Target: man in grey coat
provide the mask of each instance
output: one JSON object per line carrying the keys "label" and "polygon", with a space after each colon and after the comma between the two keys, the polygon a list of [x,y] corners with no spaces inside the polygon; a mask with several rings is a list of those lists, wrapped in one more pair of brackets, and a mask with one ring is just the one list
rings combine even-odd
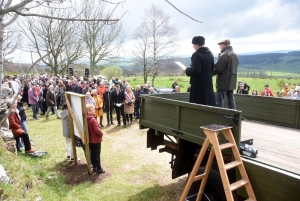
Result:
{"label": "man in grey coat", "polygon": [[235,99],[233,94],[236,87],[237,79],[238,57],[234,51],[233,50],[232,46],[230,46],[230,41],[231,40],[227,39],[217,43],[220,47],[221,51],[219,54],[217,61],[214,66],[214,68],[213,75],[217,75],[216,83],[217,93],[217,97],[216,106],[219,107],[224,107],[224,103],[225,97],[226,95],[228,102],[228,108],[232,109],[236,109]]}

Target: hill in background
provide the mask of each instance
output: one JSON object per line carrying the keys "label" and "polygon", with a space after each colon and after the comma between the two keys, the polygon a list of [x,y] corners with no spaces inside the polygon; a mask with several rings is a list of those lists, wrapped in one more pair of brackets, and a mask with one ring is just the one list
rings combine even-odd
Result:
{"label": "hill in background", "polygon": [[[267,53],[247,55],[239,55],[239,72],[241,77],[250,77],[254,74],[259,77],[270,77],[272,73],[272,77],[300,77],[300,51],[293,51],[286,53]],[[178,57],[168,59],[165,63],[161,70],[160,75],[181,75],[182,71],[180,67],[175,64],[174,61],[181,61],[184,65],[189,66],[191,62],[190,57],[182,57],[178,56]],[[142,67],[127,59],[123,61],[120,60],[116,62],[109,63],[109,65],[119,66],[123,69],[124,75],[134,75],[142,73]]]}

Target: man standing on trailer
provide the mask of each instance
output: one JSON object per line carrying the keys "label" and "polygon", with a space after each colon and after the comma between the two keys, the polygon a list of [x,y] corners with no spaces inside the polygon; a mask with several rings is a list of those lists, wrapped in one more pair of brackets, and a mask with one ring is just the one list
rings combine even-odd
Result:
{"label": "man standing on trailer", "polygon": [[230,46],[230,39],[226,39],[218,43],[219,47],[220,46],[221,51],[219,54],[217,61],[215,64],[214,68],[213,75],[217,75],[216,84],[217,91],[217,95],[216,106],[219,107],[224,107],[224,103],[225,97],[226,95],[228,102],[228,108],[231,109],[236,109],[235,99],[233,94],[235,89],[236,89],[237,78],[238,58],[236,54],[233,50],[232,46]]}
{"label": "man standing on trailer", "polygon": [[213,55],[209,49],[209,48],[204,46],[205,44],[205,38],[202,36],[195,36],[192,40],[193,48],[195,51],[191,58],[191,67],[188,67],[182,71],[187,74],[186,75],[190,77],[190,82],[191,86],[189,102],[193,103],[206,105],[215,106],[215,101],[213,89],[212,78],[212,72],[214,69],[214,59]]}

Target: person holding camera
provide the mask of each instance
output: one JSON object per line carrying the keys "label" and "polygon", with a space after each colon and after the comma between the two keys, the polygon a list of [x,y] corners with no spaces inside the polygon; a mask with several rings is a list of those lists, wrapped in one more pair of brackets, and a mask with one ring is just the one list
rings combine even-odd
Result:
{"label": "person holding camera", "polygon": [[125,100],[124,111],[126,115],[127,124],[132,125],[132,122],[134,110],[135,97],[133,92],[130,86],[127,86],[126,89],[125,94],[124,92],[125,96]]}

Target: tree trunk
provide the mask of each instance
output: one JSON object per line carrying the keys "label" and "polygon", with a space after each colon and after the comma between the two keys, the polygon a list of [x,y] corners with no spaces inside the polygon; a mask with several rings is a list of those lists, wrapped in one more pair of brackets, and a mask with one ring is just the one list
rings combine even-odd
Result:
{"label": "tree trunk", "polygon": [[3,41],[4,35],[4,30],[5,28],[3,22],[3,16],[1,16],[0,19],[0,99],[1,99],[3,95],[2,92],[2,79],[4,78],[3,73],[3,45],[4,39]]}

